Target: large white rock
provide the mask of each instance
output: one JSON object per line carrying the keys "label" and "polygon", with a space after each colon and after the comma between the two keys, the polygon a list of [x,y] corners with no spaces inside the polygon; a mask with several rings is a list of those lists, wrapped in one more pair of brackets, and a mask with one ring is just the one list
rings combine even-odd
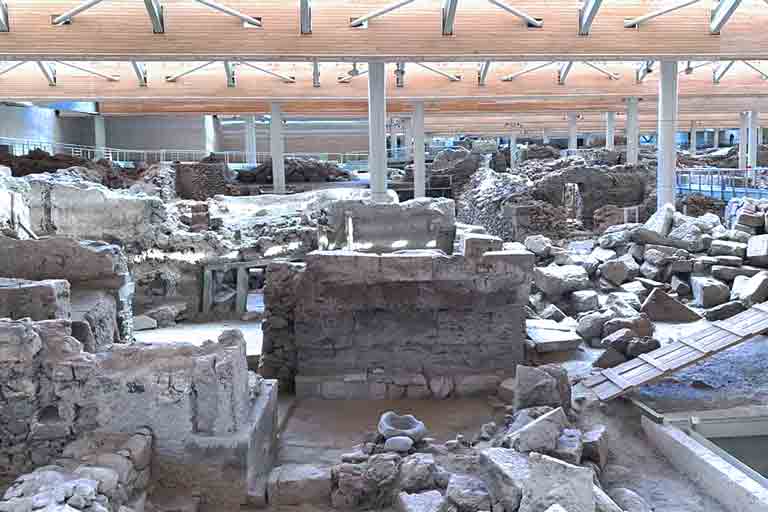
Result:
{"label": "large white rock", "polygon": [[551,265],[544,267],[538,267],[534,269],[534,280],[537,287],[549,297],[559,297],[569,292],[587,289],[590,285],[588,273],[583,267],[575,265],[567,265],[561,266]]}
{"label": "large white rock", "polygon": [[595,512],[595,501],[593,489],[593,471],[589,469],[572,465],[538,453],[532,453],[529,458],[530,466],[530,477],[527,482],[520,506],[519,512],[546,512],[550,506],[557,504],[570,511],[587,512]]}
{"label": "large white rock", "polygon": [[730,299],[730,290],[726,284],[718,280],[708,276],[691,276],[690,283],[696,305],[706,308],[710,308],[722,304]]}
{"label": "large white rock", "polygon": [[662,236],[666,236],[670,233],[673,223],[675,210],[673,205],[669,204],[666,204],[659,210],[652,215],[644,225],[644,227]]}
{"label": "large white rock", "polygon": [[638,276],[640,272],[640,267],[635,260],[630,254],[625,254],[619,258],[607,261],[599,266],[600,275],[616,285],[620,285]]}
{"label": "large white rock", "polygon": [[411,494],[404,492],[399,493],[397,499],[396,506],[397,512],[438,512],[444,500],[443,495],[438,491],[435,490],[417,494]]}
{"label": "large white rock", "polygon": [[768,272],[764,271],[757,274],[749,278],[743,276],[739,276],[735,279],[731,296],[731,300],[740,300],[745,306],[749,307],[755,304],[768,300]]}
{"label": "large white rock", "polygon": [[502,510],[517,510],[523,495],[524,487],[530,476],[530,465],[528,456],[511,449],[494,447],[481,451],[479,461],[481,470],[486,476],[494,510],[501,504]]}
{"label": "large white rock", "polygon": [[270,472],[267,489],[267,495],[269,503],[274,506],[312,504],[324,505],[330,504],[331,486],[331,473],[330,468],[307,464],[290,464],[276,467]]}

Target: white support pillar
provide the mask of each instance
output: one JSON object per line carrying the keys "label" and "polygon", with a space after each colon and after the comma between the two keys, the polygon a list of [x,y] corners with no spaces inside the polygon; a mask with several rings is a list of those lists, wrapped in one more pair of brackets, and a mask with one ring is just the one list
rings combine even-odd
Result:
{"label": "white support pillar", "polygon": [[697,129],[696,126],[695,121],[691,121],[691,127],[689,135],[689,152],[692,156],[696,154]]}
{"label": "white support pillar", "polygon": [[386,139],[386,77],[385,62],[370,62],[368,66],[368,105],[369,127],[369,169],[372,200],[378,202],[386,202],[388,198],[387,193],[387,162]]}
{"label": "white support pillar", "polygon": [[606,112],[606,136],[605,149],[612,152],[615,148],[614,142],[615,138],[615,112]]}
{"label": "white support pillar", "polygon": [[509,147],[510,157],[510,169],[517,169],[518,159],[518,152],[517,137],[517,133],[511,133],[510,136],[510,143]]}
{"label": "white support pillar", "polygon": [[738,154],[739,158],[739,169],[747,169],[748,140],[749,124],[749,117],[747,112],[740,112],[739,148]]}
{"label": "white support pillar", "polygon": [[544,145],[546,145],[550,143],[550,137],[547,131],[543,131],[542,137],[542,141]]}
{"label": "white support pillar", "polygon": [[412,143],[413,137],[413,118],[406,118],[403,120],[404,126],[404,144],[403,142],[405,160],[407,160],[412,156],[413,152],[413,147]]}
{"label": "white support pillar", "polygon": [[715,128],[713,132],[713,147],[718,150],[720,143],[720,130],[719,128]]}
{"label": "white support pillar", "polygon": [[414,114],[412,119],[413,141],[414,169],[414,198],[426,197],[425,153],[424,114],[424,105],[422,101],[415,104]]}
{"label": "white support pillar", "polygon": [[257,167],[257,148],[256,125],[256,116],[252,115],[247,115],[245,118],[245,142],[246,162],[249,167]]}
{"label": "white support pillar", "polygon": [[[758,136],[760,128],[759,123],[760,111],[752,110],[749,114],[749,133],[748,156],[748,166],[750,169],[754,169],[758,167],[758,159],[760,138]],[[754,172],[750,172],[750,176],[754,175]]]}
{"label": "white support pillar", "polygon": [[625,135],[626,139],[626,163],[632,165],[637,165],[639,157],[639,101],[637,97],[627,98]]}
{"label": "white support pillar", "polygon": [[94,130],[94,145],[97,149],[95,155],[96,160],[102,159],[106,157],[105,153],[103,149],[107,145],[106,140],[106,129],[104,116],[99,115],[93,116]]}
{"label": "white support pillar", "polygon": [[578,149],[578,143],[577,120],[577,113],[573,112],[569,112],[567,115],[568,119],[568,131],[569,135],[568,144],[568,151],[574,151]]}
{"label": "white support pillar", "polygon": [[676,137],[678,104],[678,61],[661,61],[660,68],[658,118],[657,193],[657,209],[661,209],[667,204],[675,204]]}
{"label": "white support pillar", "polygon": [[389,123],[389,149],[388,158],[394,157],[396,153],[397,149],[397,143],[396,118],[390,118]]}
{"label": "white support pillar", "polygon": [[286,193],[286,180],[284,164],[283,118],[280,104],[272,101],[271,106],[270,131],[270,149],[272,165],[273,183],[273,188],[275,193],[282,194]]}
{"label": "white support pillar", "polygon": [[210,154],[216,152],[216,142],[217,138],[216,133],[216,125],[214,115],[203,115],[203,146],[206,154]]}

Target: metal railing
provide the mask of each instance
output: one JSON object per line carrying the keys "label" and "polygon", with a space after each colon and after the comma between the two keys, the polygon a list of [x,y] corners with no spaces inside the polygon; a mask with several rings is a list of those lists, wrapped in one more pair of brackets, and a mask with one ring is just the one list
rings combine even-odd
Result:
{"label": "metal railing", "polygon": [[768,198],[768,168],[764,167],[749,169],[703,168],[679,168],[676,172],[676,187],[678,195],[687,195],[698,194],[726,201],[738,197]]}

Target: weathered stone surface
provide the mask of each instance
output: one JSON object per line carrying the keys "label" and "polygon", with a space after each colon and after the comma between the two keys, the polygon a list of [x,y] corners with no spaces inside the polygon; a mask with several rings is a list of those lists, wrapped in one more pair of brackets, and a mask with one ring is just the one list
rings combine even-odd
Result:
{"label": "weathered stone surface", "polygon": [[473,476],[453,474],[450,479],[446,491],[445,500],[456,506],[459,512],[476,512],[490,510],[491,505],[489,492],[482,480]]}
{"label": "weathered stone surface", "polygon": [[612,347],[620,352],[624,353],[627,345],[633,338],[637,337],[636,333],[629,329],[625,328],[617,331],[603,338],[597,348],[603,348]]}
{"label": "weathered stone surface", "polygon": [[494,510],[500,505],[505,510],[517,510],[520,504],[525,486],[530,476],[530,467],[528,456],[510,449],[496,447],[487,449],[481,451],[479,460],[480,468],[486,476]]}
{"label": "weathered stone surface", "polygon": [[608,462],[608,452],[606,434],[607,430],[604,425],[596,425],[591,429],[583,433],[582,437],[583,447],[583,459],[594,462],[603,470]]}
{"label": "weathered stone surface", "polygon": [[439,512],[444,499],[442,495],[439,491],[429,491],[416,494],[410,494],[406,492],[402,492],[398,494],[396,506],[398,512]]}
{"label": "weathered stone surface", "polygon": [[18,319],[28,317],[34,320],[63,319],[69,319],[71,315],[70,286],[67,281],[58,279],[54,280],[33,281],[17,279],[0,278],[0,318]]}
{"label": "weathered stone surface", "polygon": [[670,284],[670,289],[673,293],[677,293],[679,297],[687,297],[691,296],[691,290],[690,286],[686,280],[676,275],[673,275]]}
{"label": "weathered stone surface", "polygon": [[642,313],[641,314],[630,318],[616,318],[606,322],[603,328],[603,335],[608,336],[621,329],[628,329],[640,336],[651,336],[654,331],[654,326],[646,314]]}
{"label": "weathered stone surface", "polygon": [[733,281],[738,276],[742,276],[751,277],[759,273],[765,269],[746,265],[739,267],[735,267],[719,265],[713,265],[710,269],[712,277],[727,282]]}
{"label": "weathered stone surface", "polygon": [[653,338],[647,337],[638,337],[629,341],[626,347],[625,354],[629,359],[635,358],[641,354],[645,354],[657,349],[661,346],[659,341]]}
{"label": "weathered stone surface", "polygon": [[[516,371],[514,401],[516,410],[539,406],[551,406],[555,407],[562,406],[569,407],[570,403],[564,404],[564,395],[562,376],[558,379],[546,371],[545,367],[534,367],[518,365]],[[567,374],[565,383],[567,387]],[[565,393],[571,394],[566,389]]]}
{"label": "weathered stone surface", "polygon": [[386,439],[384,446],[384,451],[390,451],[400,453],[404,453],[409,451],[413,447],[414,441],[410,437],[404,436],[394,436]]}
{"label": "weathered stone surface", "polygon": [[592,311],[599,308],[599,298],[597,292],[590,290],[584,290],[582,291],[576,291],[570,294],[571,304],[574,311],[578,313]]}
{"label": "weathered stone surface", "polygon": [[156,320],[148,316],[144,315],[139,315],[134,317],[133,321],[134,323],[134,331],[139,331],[157,329],[158,325]]}
{"label": "weathered stone surface", "polygon": [[758,235],[749,238],[746,256],[751,264],[764,267],[768,265],[768,234],[764,235]]}
{"label": "weathered stone surface", "polygon": [[538,267],[534,269],[534,281],[537,287],[549,297],[557,298],[568,292],[576,291],[585,289],[589,287],[589,278],[586,270],[582,267],[574,265],[556,266],[551,265],[546,267]]}
{"label": "weathered stone surface", "polygon": [[599,368],[611,368],[627,361],[627,357],[622,353],[613,347],[608,347],[605,351],[592,365]]}
{"label": "weathered stone surface", "polygon": [[564,428],[558,438],[556,447],[552,455],[565,462],[576,465],[581,463],[583,451],[582,432],[577,429]]}
{"label": "weathered stone surface", "polygon": [[539,257],[544,257],[548,256],[552,247],[552,241],[548,238],[542,235],[533,235],[525,238],[524,243],[526,249],[532,252]]}
{"label": "weathered stone surface", "polygon": [[562,408],[558,408],[540,417],[529,423],[517,431],[507,435],[504,444],[520,452],[536,452],[545,453],[554,451],[557,447],[558,439],[562,430],[568,425],[568,420]]}
{"label": "weathered stone surface", "polygon": [[730,290],[726,284],[714,278],[706,276],[691,276],[691,287],[695,302],[699,306],[706,308],[710,308],[728,301],[730,297]]}
{"label": "weathered stone surface", "polygon": [[330,468],[307,464],[290,464],[275,467],[269,475],[267,494],[269,503],[274,506],[301,505],[307,503],[322,505],[330,503],[331,485],[331,473]]}
{"label": "weathered stone surface", "polygon": [[588,339],[602,337],[604,325],[618,316],[613,310],[607,310],[605,311],[597,311],[583,315],[579,317],[577,331],[583,338]]}
{"label": "weathered stone surface", "polygon": [[697,313],[680,302],[671,297],[660,289],[654,289],[644,302],[641,308],[641,312],[646,314],[651,321],[674,322],[691,322],[699,320],[701,318]]}
{"label": "weathered stone surface", "polygon": [[599,266],[599,270],[600,274],[611,282],[616,285],[620,285],[638,276],[640,271],[640,267],[631,255],[626,254],[618,258],[607,261]]}
{"label": "weathered stone surface", "polygon": [[699,252],[705,250],[705,245],[703,237],[703,233],[699,227],[692,223],[684,223],[679,226],[674,228],[668,235],[670,239],[682,241],[688,243],[688,249],[692,252]]}
{"label": "weathered stone surface", "polygon": [[644,227],[662,236],[667,236],[671,231],[673,223],[675,210],[673,205],[663,205],[663,207],[656,211],[644,225]]}
{"label": "weathered stone surface", "polygon": [[738,242],[733,242],[721,240],[714,240],[711,245],[709,251],[709,256],[733,256],[743,258],[745,258],[747,254],[747,244]]}
{"label": "weathered stone surface", "polygon": [[437,475],[438,469],[433,455],[422,453],[415,453],[403,459],[400,470],[400,481],[399,485],[402,490],[411,493],[437,488]]}
{"label": "weathered stone surface", "polygon": [[590,512],[595,512],[595,501],[593,491],[593,478],[591,470],[571,465],[553,458],[533,452],[530,456],[530,477],[520,504],[519,512],[545,512],[551,505],[558,504],[568,510]]}
{"label": "weathered stone surface", "polygon": [[741,301],[730,301],[706,310],[704,311],[704,317],[709,321],[723,320],[742,312],[747,309]]}
{"label": "weathered stone surface", "polygon": [[653,512],[653,508],[640,496],[635,492],[626,488],[614,488],[609,490],[607,494],[614,500],[617,505],[628,512]]}
{"label": "weathered stone surface", "polygon": [[731,299],[743,302],[745,306],[749,307],[755,304],[763,302],[768,299],[768,272],[761,272],[751,277],[734,281],[733,288],[731,294]]}

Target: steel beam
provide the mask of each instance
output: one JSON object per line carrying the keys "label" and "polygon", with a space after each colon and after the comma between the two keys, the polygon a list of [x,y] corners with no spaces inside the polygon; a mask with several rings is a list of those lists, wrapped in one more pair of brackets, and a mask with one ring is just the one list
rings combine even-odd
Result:
{"label": "steel beam", "polygon": [[60,61],[52,61],[52,62],[66,66],[98,77],[103,78],[109,81],[118,81],[121,79],[117,76],[112,76],[79,64],[75,64],[70,62]]}
{"label": "steel beam", "polygon": [[227,85],[230,89],[236,87],[236,82],[235,65],[232,61],[225,60],[223,63],[227,80]]}
{"label": "steel beam", "polygon": [[646,22],[663,15],[689,6],[699,2],[699,0],[687,0],[677,4],[664,8],[636,18],[625,21],[624,26],[626,28],[635,28]]}
{"label": "steel beam", "polygon": [[8,73],[25,64],[26,64],[27,61],[20,61],[13,64],[2,69],[0,69],[0,76],[1,76]]}
{"label": "steel beam", "polygon": [[478,73],[478,85],[482,86],[486,85],[487,78],[491,65],[492,61],[487,61],[482,64],[480,69]]}
{"label": "steel beam", "polygon": [[274,72],[270,70],[261,67],[245,61],[241,61],[240,64],[241,64],[268,75],[272,76],[281,80],[285,83],[295,83],[295,78],[293,77]]}
{"label": "steel beam", "polygon": [[423,63],[414,63],[417,65],[429,71],[444,77],[451,81],[460,81],[462,77],[455,75],[449,74],[437,68],[432,67]]}
{"label": "steel beam", "polygon": [[759,116],[760,118],[760,112],[755,110],[750,111],[748,116],[749,124],[749,134],[748,153],[747,164],[750,176],[754,175],[754,169],[758,167],[758,153],[759,155],[758,147],[760,143],[759,133],[760,129]]}
{"label": "steel beam", "polygon": [[164,7],[161,5],[159,0],[144,0],[147,11],[153,27],[153,33],[160,34],[165,32],[164,21]]}
{"label": "steel beam", "polygon": [[359,27],[364,25],[368,21],[386,14],[397,9],[413,2],[415,0],[401,0],[374,11],[373,11],[361,17],[357,18],[350,22],[350,27]]}
{"label": "steel beam", "polygon": [[569,74],[574,64],[574,61],[569,61],[561,64],[561,65],[558,71],[558,85],[565,85]]}
{"label": "steel beam", "polygon": [[713,71],[713,84],[719,84],[725,75],[734,65],[735,61],[726,61],[728,62],[720,63]]}
{"label": "steel beam", "polygon": [[685,69],[679,72],[681,74],[685,73],[689,75],[693,73],[693,71],[699,68],[709,66],[715,64],[712,62],[705,62],[697,64],[693,64],[692,61],[688,61]]}
{"label": "steel beam", "polygon": [[715,34],[719,34],[723,27],[729,20],[741,3],[741,0],[720,0],[712,11],[710,23],[710,33]]}
{"label": "steel beam", "polygon": [[262,22],[252,17],[234,9],[211,0],[194,0],[197,2],[217,11],[237,18],[247,25],[259,28],[262,28]]}
{"label": "steel beam", "polygon": [[454,35],[455,17],[458,4],[458,0],[443,0],[442,13],[442,35]]}
{"label": "steel beam", "polygon": [[321,86],[320,79],[320,71],[319,62],[314,60],[313,65],[313,87],[318,88]]}
{"label": "steel beam", "polygon": [[765,72],[760,69],[751,63],[747,61],[742,61],[743,63],[753,70],[760,74],[763,80],[768,80],[768,73]]}
{"label": "steel beam", "polygon": [[626,121],[625,126],[626,148],[626,163],[630,165],[637,165],[639,157],[639,101],[637,97],[628,97],[626,103]]}
{"label": "steel beam", "polygon": [[2,0],[0,0],[0,32],[9,32],[10,28],[9,17],[7,4]]}
{"label": "steel beam", "polygon": [[636,71],[636,83],[642,83],[647,76],[649,74],[653,72],[654,61],[644,61],[641,65]]}
{"label": "steel beam", "polygon": [[591,62],[585,61],[584,60],[584,64],[596,71],[597,71],[607,77],[611,80],[618,80],[622,77],[619,74],[611,72],[601,66],[595,64]]}
{"label": "steel beam", "polygon": [[131,64],[138,81],[140,87],[147,87],[148,83],[148,77],[146,65],[142,63],[134,61],[131,61]]}
{"label": "steel beam", "polygon": [[299,0],[300,20],[300,28],[301,34],[312,34],[312,19],[311,0]]}
{"label": "steel beam", "polygon": [[87,0],[79,5],[53,19],[52,24],[57,25],[61,25],[72,21],[73,18],[78,14],[102,2],[104,0]]}
{"label": "steel beam", "polygon": [[404,80],[405,76],[405,62],[397,62],[396,65],[395,75],[396,79],[396,88],[403,88],[405,84]]}
{"label": "steel beam", "polygon": [[500,79],[503,81],[511,81],[519,77],[555,64],[554,60],[553,62],[549,62],[527,67],[520,71],[505,76]]}
{"label": "steel beam", "polygon": [[56,69],[54,64],[46,62],[40,61],[35,61],[38,67],[45,77],[51,87],[55,87],[57,82],[56,75]]}
{"label": "steel beam", "polygon": [[661,210],[665,205],[670,204],[674,207],[675,201],[676,139],[678,103],[678,61],[660,61],[659,98],[658,102],[657,183],[657,211]]}
{"label": "steel beam", "polygon": [[528,25],[534,27],[539,28],[543,27],[543,21],[539,20],[528,14],[503,2],[499,0],[487,0],[492,4],[520,18],[525,21]]}
{"label": "steel beam", "polygon": [[579,35],[588,35],[595,18],[603,0],[585,0],[579,10]]}
{"label": "steel beam", "polygon": [[175,75],[168,76],[164,79],[168,82],[174,82],[183,77],[193,73],[209,66],[215,63],[217,61],[209,61],[205,63],[194,67],[188,70],[183,71]]}

